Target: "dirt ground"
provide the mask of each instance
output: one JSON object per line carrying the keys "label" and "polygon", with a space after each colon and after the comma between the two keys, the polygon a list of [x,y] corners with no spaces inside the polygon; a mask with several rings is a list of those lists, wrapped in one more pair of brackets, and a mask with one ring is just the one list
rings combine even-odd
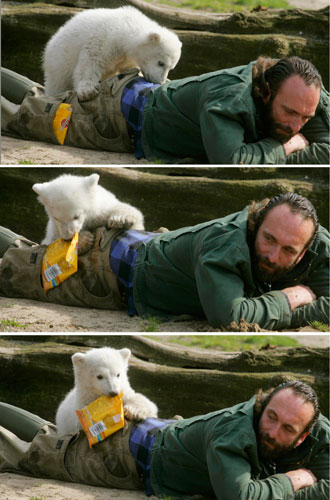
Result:
{"label": "dirt ground", "polygon": [[[178,320],[163,323],[151,319],[147,320],[137,316],[129,317],[125,311],[112,311],[86,308],[74,307],[45,303],[27,299],[17,299],[0,297],[0,332],[17,332],[21,333],[32,332],[46,332],[50,333],[67,332],[128,332],[132,333],[151,332],[169,333],[180,332],[200,333],[211,332],[223,332],[223,330],[213,328],[204,320],[195,320],[182,316]],[[243,322],[239,326],[233,325],[227,330],[234,332],[268,332],[255,324],[247,324]],[[290,331],[303,333],[319,331],[310,326]]]}
{"label": "dirt ground", "polygon": [[149,164],[146,160],[137,160],[133,154],[125,153],[113,153],[105,151],[97,151],[66,146],[56,145],[50,144],[43,142],[24,140],[3,136],[1,142],[1,165],[8,165],[28,164],[39,165],[96,165]]}
{"label": "dirt ground", "polygon": [[[67,483],[59,481],[37,478],[33,478],[6,473],[0,474],[0,492],[1,500],[147,500],[143,492],[136,491],[120,490],[88,486],[84,485]],[[148,497],[152,499],[157,497]]]}

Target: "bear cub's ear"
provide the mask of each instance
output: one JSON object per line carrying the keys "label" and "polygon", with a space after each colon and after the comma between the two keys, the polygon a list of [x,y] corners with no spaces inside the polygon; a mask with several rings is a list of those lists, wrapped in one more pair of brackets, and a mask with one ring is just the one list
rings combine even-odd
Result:
{"label": "bear cub's ear", "polygon": [[32,186],[32,190],[39,195],[40,195],[44,194],[46,189],[47,189],[47,184],[49,183],[37,183]]}
{"label": "bear cub's ear", "polygon": [[97,174],[92,174],[89,176],[85,177],[83,181],[87,189],[92,189],[96,187],[98,183],[100,176]]}
{"label": "bear cub's ear", "polygon": [[130,349],[126,348],[122,348],[124,349],[119,350],[119,352],[121,355],[124,361],[127,363],[131,355],[131,353]]}
{"label": "bear cub's ear", "polygon": [[84,361],[86,355],[83,353],[76,353],[71,356],[72,361],[73,365],[76,366],[82,365]]}

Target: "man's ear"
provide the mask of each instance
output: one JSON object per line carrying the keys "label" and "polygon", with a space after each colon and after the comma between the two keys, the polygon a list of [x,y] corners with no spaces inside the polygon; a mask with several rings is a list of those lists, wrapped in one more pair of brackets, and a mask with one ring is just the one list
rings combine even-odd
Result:
{"label": "man's ear", "polygon": [[263,103],[266,104],[269,102],[271,95],[270,86],[269,88],[269,83],[267,82],[266,81],[267,93],[266,95],[262,97]]}
{"label": "man's ear", "polygon": [[302,251],[302,252],[299,256],[296,263],[297,264],[301,261],[305,254],[307,250],[307,247],[306,249]]}
{"label": "man's ear", "polygon": [[310,433],[311,432],[306,432],[302,434],[299,438],[295,446],[296,447],[298,447],[301,443],[302,445],[302,443]]}

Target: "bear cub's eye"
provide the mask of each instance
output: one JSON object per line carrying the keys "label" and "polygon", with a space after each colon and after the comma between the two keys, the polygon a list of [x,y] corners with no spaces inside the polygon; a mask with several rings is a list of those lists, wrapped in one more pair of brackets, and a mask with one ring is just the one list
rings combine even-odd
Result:
{"label": "bear cub's eye", "polygon": [[119,378],[120,377],[120,373],[117,373],[116,377]]}
{"label": "bear cub's eye", "polygon": [[102,378],[103,380],[103,376],[101,375],[97,375],[97,379],[101,380]]}
{"label": "bear cub's eye", "polygon": [[165,65],[165,63],[161,61],[158,61],[158,65],[161,67],[164,67]]}

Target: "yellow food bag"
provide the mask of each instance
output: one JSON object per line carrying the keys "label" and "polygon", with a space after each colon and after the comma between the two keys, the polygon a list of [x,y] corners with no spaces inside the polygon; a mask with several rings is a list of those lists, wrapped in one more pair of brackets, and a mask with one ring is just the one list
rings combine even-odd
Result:
{"label": "yellow food bag", "polygon": [[55,116],[53,120],[53,129],[56,136],[60,144],[64,144],[65,139],[66,135],[69,125],[72,113],[72,108],[71,104],[67,103],[61,103],[58,107]]}
{"label": "yellow food bag", "polygon": [[66,279],[76,272],[78,268],[78,233],[76,233],[71,241],[66,241],[60,238],[48,246],[42,262],[42,280],[45,291],[47,291],[61,284]]}
{"label": "yellow food bag", "polygon": [[89,446],[91,447],[95,444],[102,441],[107,437],[120,429],[124,426],[124,417],[122,401],[123,393],[118,394],[120,395],[111,398],[107,396],[102,396],[85,407],[85,408],[75,411],[88,438]]}

